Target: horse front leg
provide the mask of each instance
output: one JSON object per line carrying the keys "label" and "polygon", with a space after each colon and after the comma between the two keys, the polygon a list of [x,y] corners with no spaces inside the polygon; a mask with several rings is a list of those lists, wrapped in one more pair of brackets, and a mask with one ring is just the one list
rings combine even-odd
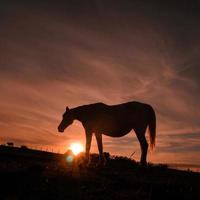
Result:
{"label": "horse front leg", "polygon": [[88,131],[86,131],[86,144],[85,149],[86,147],[85,152],[85,160],[87,164],[88,164],[90,160],[90,155],[89,157],[91,145],[92,135],[92,133]]}
{"label": "horse front leg", "polygon": [[95,133],[95,135],[98,147],[99,152],[100,164],[104,164],[104,160],[103,147],[102,138],[102,134],[100,133]]}

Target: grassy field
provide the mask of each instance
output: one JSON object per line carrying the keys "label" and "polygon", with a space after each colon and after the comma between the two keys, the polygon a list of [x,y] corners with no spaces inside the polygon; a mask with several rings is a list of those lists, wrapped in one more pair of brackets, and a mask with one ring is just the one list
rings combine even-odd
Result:
{"label": "grassy field", "polygon": [[122,200],[131,199],[146,200],[157,199],[168,200],[173,198],[182,200],[187,199],[200,199],[200,173],[196,173],[189,171],[181,171],[170,169],[163,165],[151,165],[147,168],[142,168],[135,162],[126,158],[120,157],[113,157],[108,160],[105,167],[96,167],[96,157],[92,154],[92,163],[90,167],[85,167],[76,161],[69,163],[66,160],[66,155],[57,154],[11,147],[0,147],[0,177],[1,185],[0,193],[0,199],[27,199],[69,199],[76,199],[89,200],[93,199],[98,200],[113,200],[117,199]]}

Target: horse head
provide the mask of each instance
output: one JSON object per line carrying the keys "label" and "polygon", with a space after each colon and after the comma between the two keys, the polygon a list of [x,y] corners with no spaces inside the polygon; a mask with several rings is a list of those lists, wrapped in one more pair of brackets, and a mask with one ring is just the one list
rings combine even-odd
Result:
{"label": "horse head", "polygon": [[66,106],[66,110],[64,114],[63,113],[63,118],[58,127],[58,131],[60,132],[64,132],[64,131],[67,127],[73,123],[73,117],[71,112],[69,108],[67,107]]}

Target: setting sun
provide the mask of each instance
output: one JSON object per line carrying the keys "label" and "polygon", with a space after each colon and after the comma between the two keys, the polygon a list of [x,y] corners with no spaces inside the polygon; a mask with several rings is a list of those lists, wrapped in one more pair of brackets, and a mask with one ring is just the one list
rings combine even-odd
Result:
{"label": "setting sun", "polygon": [[71,151],[72,149],[72,151],[74,155],[78,155],[79,153],[83,151],[83,149],[84,149],[82,144],[78,143],[72,143],[69,148]]}

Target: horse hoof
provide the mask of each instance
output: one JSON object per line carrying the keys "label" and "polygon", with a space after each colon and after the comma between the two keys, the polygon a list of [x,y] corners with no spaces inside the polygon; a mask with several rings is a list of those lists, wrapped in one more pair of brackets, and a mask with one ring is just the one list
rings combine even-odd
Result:
{"label": "horse hoof", "polygon": [[148,166],[149,165],[145,162],[141,162],[139,166],[142,168],[147,168]]}

